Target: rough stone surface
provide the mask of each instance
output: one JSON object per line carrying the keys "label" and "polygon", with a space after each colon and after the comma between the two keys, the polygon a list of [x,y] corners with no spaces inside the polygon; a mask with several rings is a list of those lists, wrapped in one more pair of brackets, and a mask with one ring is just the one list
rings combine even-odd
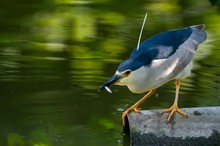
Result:
{"label": "rough stone surface", "polygon": [[132,112],[128,114],[128,119],[127,123],[129,128],[131,140],[131,144],[134,146],[176,146],[176,145],[181,146],[189,146],[193,145],[197,146],[206,145],[220,146],[220,107],[204,107],[200,108],[186,108],[180,109],[184,112],[190,117],[187,119],[177,113],[175,113],[169,124],[166,121],[168,114],[166,113],[162,115],[161,112],[163,110],[156,110],[142,111],[139,113]]}

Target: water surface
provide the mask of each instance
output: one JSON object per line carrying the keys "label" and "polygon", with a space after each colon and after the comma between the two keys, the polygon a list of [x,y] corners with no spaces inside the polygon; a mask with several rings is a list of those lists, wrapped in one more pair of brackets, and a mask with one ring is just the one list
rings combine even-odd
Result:
{"label": "water surface", "polygon": [[[200,46],[194,62],[194,67],[191,76],[182,81],[179,102],[180,107],[220,106],[220,53],[219,49],[220,23],[219,5],[213,1],[204,0],[200,1],[154,1],[142,0],[137,2],[132,0],[124,1],[108,0],[78,1],[44,0],[31,2],[24,0],[18,1],[8,0],[1,2],[0,9],[1,24],[0,31],[0,112],[0,145],[19,146],[29,145],[34,146],[81,146],[108,146],[123,145],[121,117],[122,112],[145,94],[132,94],[126,87],[112,87],[113,95],[107,92],[97,93],[99,86],[114,73],[119,63],[128,57],[132,49],[136,47],[139,34],[145,12],[149,11],[147,22],[143,32],[142,40],[163,31],[202,23],[206,24],[208,40]],[[157,90],[156,94],[142,105],[142,109],[162,109],[170,107],[174,100],[175,86],[174,82],[169,82]]]}

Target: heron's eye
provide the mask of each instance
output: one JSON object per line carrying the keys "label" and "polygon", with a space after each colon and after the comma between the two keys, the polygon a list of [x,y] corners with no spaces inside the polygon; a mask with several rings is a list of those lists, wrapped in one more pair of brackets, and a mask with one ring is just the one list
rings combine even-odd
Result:
{"label": "heron's eye", "polygon": [[129,70],[124,73],[127,77],[131,72],[130,70]]}

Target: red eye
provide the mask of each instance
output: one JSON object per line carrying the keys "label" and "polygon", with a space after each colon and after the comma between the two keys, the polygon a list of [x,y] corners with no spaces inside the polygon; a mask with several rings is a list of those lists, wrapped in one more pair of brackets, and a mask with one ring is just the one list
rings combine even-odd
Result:
{"label": "red eye", "polygon": [[127,76],[132,72],[129,70],[125,72],[126,77]]}

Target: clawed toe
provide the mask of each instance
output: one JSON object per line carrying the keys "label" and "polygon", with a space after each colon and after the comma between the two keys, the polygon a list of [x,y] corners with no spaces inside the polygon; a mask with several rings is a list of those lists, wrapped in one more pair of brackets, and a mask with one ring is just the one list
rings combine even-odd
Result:
{"label": "clawed toe", "polygon": [[141,108],[133,107],[134,106],[131,107],[122,113],[122,118],[123,126],[125,126],[125,119],[126,115],[132,111],[136,112],[140,112],[141,110]]}
{"label": "clawed toe", "polygon": [[171,118],[175,112],[177,112],[186,118],[188,118],[188,116],[178,108],[177,104],[172,104],[174,105],[170,107],[172,108],[167,109],[162,111],[162,114],[165,113],[171,112],[170,113],[167,119],[167,123],[169,123]]}

